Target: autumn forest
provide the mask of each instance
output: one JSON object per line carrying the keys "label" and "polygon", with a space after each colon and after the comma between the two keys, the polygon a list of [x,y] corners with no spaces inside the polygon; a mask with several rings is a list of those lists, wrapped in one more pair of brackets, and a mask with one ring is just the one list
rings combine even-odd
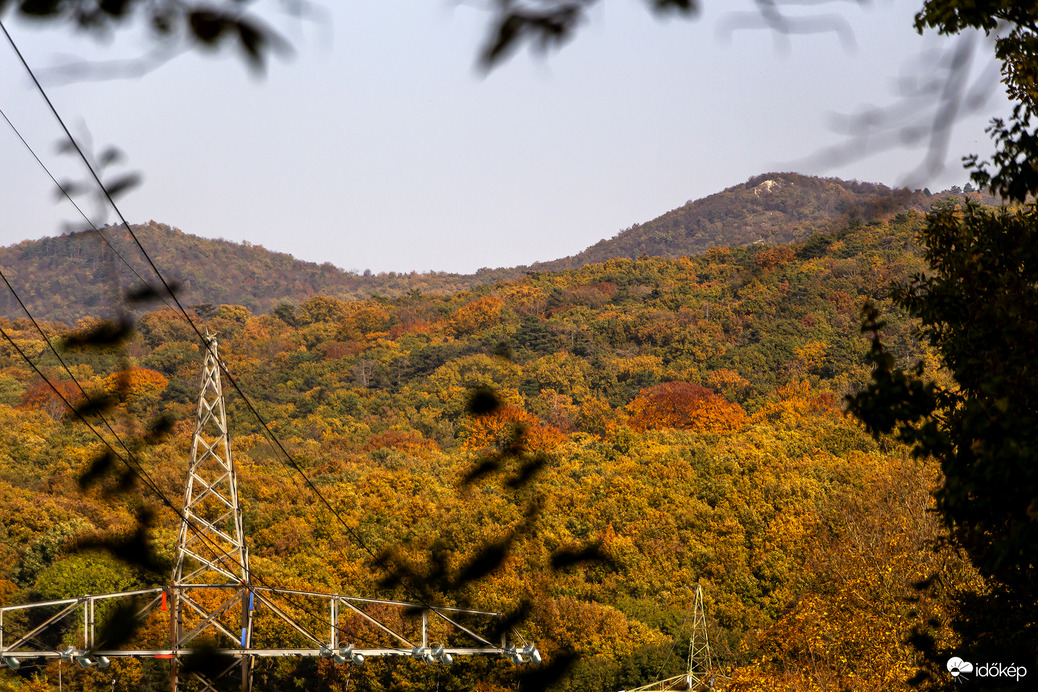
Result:
{"label": "autumn forest", "polygon": [[[551,661],[568,662],[553,688],[573,692],[629,689],[682,671],[688,652],[686,620],[697,583],[702,586],[713,656],[729,690],[906,690],[934,663],[921,650],[951,651],[960,643],[951,622],[961,599],[985,587],[982,578],[947,538],[930,493],[942,483],[939,465],[889,438],[871,436],[845,409],[845,398],[870,382],[869,334],[861,331],[866,304],[884,316],[883,341],[899,363],[943,384],[950,378],[890,294],[891,283],[927,269],[917,237],[930,206],[956,207],[962,195],[887,190],[864,184],[773,173],[630,230],[565,262],[461,275],[360,275],[303,263],[256,248],[196,244],[157,223],[148,227],[183,288],[194,322],[216,334],[226,366],[286,450],[348,526],[348,532],[284,460],[244,401],[227,387],[228,414],[252,569],[270,584],[398,599],[416,589],[444,604],[523,613],[517,628]],[[21,350],[73,405],[84,398],[50,348],[117,314],[105,286],[130,286],[134,277],[90,238],[64,237],[3,249],[13,281],[42,277],[25,296],[45,335],[8,300],[0,323],[11,340],[0,344],[0,601],[9,604],[158,585],[167,580],[178,519],[149,489],[115,471],[82,481],[101,449],[97,438],[19,354]],[[168,498],[182,498],[203,354],[197,335],[175,309],[157,301],[131,311],[133,336],[102,347],[58,350],[89,396],[118,395],[106,417],[134,445],[143,466]],[[418,661],[373,661],[346,676],[342,667],[314,659],[265,662],[256,672],[257,689],[362,690],[499,690],[536,688],[508,661],[462,661],[439,672]],[[168,690],[164,668],[122,659],[108,671],[63,669],[63,689]],[[0,672],[0,691],[58,690],[58,663]],[[145,538],[154,561],[136,562],[96,546],[139,533],[143,509],[150,518]],[[489,544],[507,547],[492,568],[463,580],[451,578]],[[92,256],[98,294],[77,293],[68,263]],[[203,286],[204,264],[220,251],[228,268],[226,285]],[[160,418],[171,422],[166,436],[149,436],[149,425]],[[173,259],[192,246],[198,260]]]}

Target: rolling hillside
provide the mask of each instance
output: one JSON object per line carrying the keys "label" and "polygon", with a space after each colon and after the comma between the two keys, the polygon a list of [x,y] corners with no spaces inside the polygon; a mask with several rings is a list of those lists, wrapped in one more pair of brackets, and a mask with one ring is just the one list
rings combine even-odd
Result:
{"label": "rolling hillside", "polygon": [[[207,312],[200,324],[220,334],[220,356],[301,466],[353,532],[347,537],[263,438],[263,429],[235,395],[228,405],[253,570],[265,579],[294,588],[407,598],[396,575],[457,605],[525,614],[520,629],[550,661],[574,661],[556,689],[571,692],[628,689],[681,669],[687,639],[681,630],[695,583],[703,585],[714,652],[735,678],[729,690],[826,689],[910,691],[907,680],[919,663],[904,641],[915,626],[926,626],[935,641],[952,644],[948,624],[955,592],[977,578],[942,539],[928,493],[940,473],[933,459],[914,459],[890,440],[878,444],[840,410],[840,397],[869,379],[868,339],[860,333],[861,307],[871,299],[886,317],[885,340],[899,358],[940,377],[933,354],[911,337],[911,324],[885,294],[890,282],[926,268],[914,239],[924,217],[910,210],[886,220],[854,224],[789,244],[712,249],[694,257],[618,259],[557,272],[540,272],[466,292],[349,301],[319,296],[263,316],[228,304]],[[159,556],[170,556],[178,519],[142,487],[126,491],[113,471],[84,491],[81,479],[102,447],[7,343],[0,357],[0,603],[73,597],[105,582],[114,591],[164,582],[169,570],[82,555],[73,540],[131,534],[138,506],[156,504],[151,539]],[[109,415],[115,428],[135,436],[161,414],[176,422],[168,437],[139,441],[142,464],[170,499],[182,494],[201,359],[194,332],[171,310],[154,310],[137,320],[137,336],[124,348],[69,351],[67,374],[26,319],[5,328],[65,395],[77,397],[71,374],[89,391],[118,394]],[[265,689],[343,690],[343,668],[289,658],[261,670]],[[411,660],[373,662],[351,672],[355,689],[417,691],[430,689],[429,667]],[[497,691],[540,688],[516,681],[521,669],[459,661],[440,689]],[[115,660],[120,692],[168,690],[165,668]],[[513,546],[495,568],[467,577],[487,546]],[[110,689],[107,679],[65,669],[80,689]],[[928,593],[912,585],[941,569],[946,590]],[[475,411],[471,393],[490,390],[497,407]],[[53,683],[61,672],[55,660],[39,671]],[[375,559],[356,539],[361,536],[383,559]],[[600,559],[566,562],[589,551]],[[16,675],[0,671],[0,689]]]}
{"label": "rolling hillside", "polygon": [[[805,238],[813,233],[884,218],[909,209],[924,210],[946,194],[892,190],[882,185],[803,176],[789,172],[762,175],[623,231],[574,256],[528,266],[483,270],[471,275],[444,273],[351,273],[330,265],[307,262],[251,244],[201,238],[153,221],[136,226],[136,233],[166,277],[180,284],[179,298],[184,305],[242,305],[255,314],[267,313],[283,301],[298,305],[319,293],[348,301],[378,296],[395,297],[416,290],[426,294],[443,295],[522,277],[528,272],[570,269],[618,258],[656,257],[673,258],[698,254],[712,247],[787,243]],[[119,256],[92,231],[23,242],[0,249],[0,267],[37,317],[73,323],[82,317],[100,315],[126,291],[141,287],[135,273],[152,281],[152,273],[126,232],[112,226],[103,232]],[[0,294],[0,315],[15,318],[24,316],[11,294]]]}
{"label": "rolling hillside", "polygon": [[[636,258],[642,255],[671,258],[698,254],[712,247],[763,244],[773,245],[798,241],[818,232],[888,218],[894,213],[912,209],[926,212],[933,202],[959,192],[955,189],[933,195],[924,190],[892,189],[880,184],[807,176],[794,173],[767,173],[699,200],[692,201],[644,224],[637,224],[570,257],[534,265],[537,270],[568,269],[620,257]],[[982,201],[992,203],[993,199],[987,196]]]}
{"label": "rolling hillside", "polygon": [[[167,280],[179,283],[178,297],[184,305],[209,304],[240,304],[255,313],[267,312],[283,301],[298,303],[320,293],[345,299],[366,298],[374,294],[399,295],[413,288],[437,293],[465,289],[473,284],[473,278],[448,273],[359,275],[344,271],[328,263],[318,264],[295,259],[291,255],[271,251],[257,245],[201,238],[153,221],[135,227],[135,232]],[[0,266],[28,306],[40,318],[70,322],[89,315],[103,314],[106,305],[114,304],[125,291],[141,288],[139,276],[154,282],[154,276],[126,231],[112,226],[102,230],[110,245],[106,244],[92,231],[23,242],[0,249]],[[6,292],[0,298],[0,315],[16,318],[24,316],[10,294]]]}

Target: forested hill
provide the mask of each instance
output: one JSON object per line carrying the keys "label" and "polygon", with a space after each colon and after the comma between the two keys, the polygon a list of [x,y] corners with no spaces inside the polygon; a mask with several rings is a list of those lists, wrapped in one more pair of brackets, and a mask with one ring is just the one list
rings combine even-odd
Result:
{"label": "forested hill", "polygon": [[[315,264],[253,244],[201,238],[154,221],[134,227],[136,234],[166,278],[179,285],[178,297],[184,305],[211,304],[240,304],[256,314],[268,312],[282,301],[298,303],[321,293],[346,300],[367,298],[377,294],[393,296],[415,289],[431,293],[453,293],[494,279],[439,272],[425,274],[351,273],[329,263]],[[0,266],[31,311],[47,319],[72,322],[84,316],[96,315],[121,292],[141,288],[141,277],[154,283],[154,275],[126,230],[114,227],[102,229],[109,246],[93,230],[24,242],[0,249]],[[11,317],[24,316],[10,293],[0,294],[0,315]]]}
{"label": "forested hill", "polygon": [[[714,656],[732,670],[731,692],[786,690],[917,690],[905,682],[924,658],[904,642],[921,631],[944,647],[955,600],[977,577],[944,539],[929,494],[941,471],[933,458],[914,458],[890,440],[878,444],[841,411],[840,398],[870,380],[869,340],[860,330],[862,307],[871,300],[885,316],[884,341],[901,363],[921,363],[927,377],[941,377],[934,353],[912,337],[913,324],[888,298],[888,285],[927,268],[915,241],[924,216],[910,211],[783,245],[711,249],[694,257],[619,259],[560,272],[540,272],[470,291],[350,301],[318,296],[268,315],[227,304],[199,316],[198,324],[218,334],[223,362],[329,504],[318,503],[264,438],[264,429],[235,394],[227,402],[252,570],[263,582],[302,590],[407,599],[400,573],[455,605],[527,615],[518,630],[553,664],[576,658],[558,692],[630,689],[684,669],[694,585],[702,584]],[[69,412],[60,395],[78,401],[78,391],[110,393],[112,428],[133,436],[164,416],[177,423],[133,453],[172,504],[182,496],[197,402],[201,356],[194,332],[174,311],[158,308],[139,317],[135,337],[121,349],[69,350],[63,370],[29,320],[0,320],[12,341],[0,345],[0,604],[35,602],[167,583],[170,571],[82,552],[82,546],[134,536],[139,508],[156,505],[149,541],[158,556],[172,556],[179,518],[142,485],[129,492],[115,469],[95,474],[99,440]],[[259,669],[260,689],[338,690],[348,673],[353,689],[419,692],[436,687],[435,668],[409,658],[373,661],[345,672],[331,663],[288,657]],[[167,667],[126,659],[88,671],[53,659],[25,671],[77,690],[106,690],[152,692],[168,689]],[[544,689],[516,678],[520,667],[465,661],[451,667],[444,691]],[[158,611],[127,648],[153,649],[169,629],[168,614]],[[43,687],[8,683],[19,673],[0,669],[0,691],[29,692]],[[939,570],[941,589],[920,590],[919,582]],[[478,392],[494,392],[486,412],[472,406]],[[22,359],[23,352],[51,379],[53,390]],[[4,632],[28,631],[23,619],[10,618]],[[505,552],[483,573],[470,568]],[[357,537],[386,554],[377,561]],[[351,531],[339,531],[330,507]]]}
{"label": "forested hill", "polygon": [[723,246],[733,247],[757,243],[780,244],[801,240],[815,233],[845,226],[856,221],[866,222],[887,218],[894,213],[913,209],[924,212],[937,200],[960,192],[957,188],[934,195],[925,190],[892,189],[880,184],[807,176],[794,173],[766,173],[707,197],[686,204],[644,224],[637,224],[573,256],[533,265],[538,270],[570,269],[621,257],[634,258],[642,256],[674,258],[698,254],[712,247]]}
{"label": "forested hill", "polygon": [[[671,258],[698,254],[712,247],[786,243],[802,239],[816,232],[890,216],[908,209],[926,210],[937,198],[960,191],[937,194],[891,189],[881,185],[811,177],[788,173],[773,173],[760,176],[626,230],[574,256],[530,266],[483,270],[471,275],[444,273],[352,273],[330,265],[307,262],[251,244],[199,238],[154,221],[135,227],[140,240],[167,278],[180,284],[179,297],[183,305],[228,304],[244,306],[254,314],[268,313],[281,302],[300,303],[320,294],[344,300],[366,299],[374,295],[397,297],[415,290],[428,294],[445,295],[522,277],[528,270],[554,271],[621,258],[635,258],[643,255]],[[119,256],[92,231],[23,242],[0,250],[0,267],[32,311],[39,317],[71,323],[83,317],[99,315],[123,291],[141,287],[136,273],[152,282],[154,277],[128,233],[113,226],[103,232]],[[0,316],[19,317],[23,315],[12,295],[0,293]]]}

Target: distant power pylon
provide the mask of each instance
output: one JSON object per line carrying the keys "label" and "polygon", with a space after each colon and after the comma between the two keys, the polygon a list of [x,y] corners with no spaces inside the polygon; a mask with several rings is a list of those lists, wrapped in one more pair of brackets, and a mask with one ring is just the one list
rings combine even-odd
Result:
{"label": "distant power pylon", "polygon": [[[208,337],[172,578],[166,586],[119,593],[97,594],[44,602],[0,607],[0,661],[11,670],[32,659],[73,661],[82,668],[107,668],[115,657],[169,660],[171,692],[182,688],[182,679],[188,676],[203,690],[217,690],[217,681],[235,675],[243,692],[251,691],[254,660],[269,657],[322,657],[340,664],[360,665],[369,657],[408,656],[430,664],[450,664],[455,656],[488,655],[508,657],[513,663],[540,663],[540,654],[532,644],[509,644],[507,633],[488,634],[502,617],[500,613],[347,596],[263,585],[250,571],[227,423],[216,338]],[[119,604],[133,604],[139,626],[133,648],[112,648],[98,638],[98,620]]]}
{"label": "distant power pylon", "polygon": [[647,684],[623,692],[670,692],[678,690],[719,690],[728,678],[717,670],[711,655],[707,626],[707,621],[702,599],[702,586],[696,583],[693,607],[689,651],[686,671],[682,674]]}

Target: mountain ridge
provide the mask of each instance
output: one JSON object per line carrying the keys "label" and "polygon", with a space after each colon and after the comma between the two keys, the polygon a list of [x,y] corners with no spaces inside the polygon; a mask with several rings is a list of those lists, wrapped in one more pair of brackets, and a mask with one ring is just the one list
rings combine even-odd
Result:
{"label": "mountain ridge", "polygon": [[[766,173],[665,213],[643,224],[636,224],[569,257],[529,265],[479,270],[471,275],[445,272],[378,273],[345,271],[327,262],[320,265],[250,243],[202,238],[155,221],[134,226],[136,233],[156,264],[179,286],[178,298],[183,305],[227,304],[242,305],[254,313],[267,313],[283,302],[298,304],[318,294],[350,301],[378,296],[393,297],[413,291],[435,294],[454,293],[521,277],[530,272],[557,271],[624,257],[656,256],[670,258],[698,254],[713,247],[790,243],[821,231],[890,216],[909,209],[925,210],[932,202],[957,190],[931,196],[928,192],[893,189],[878,184],[784,173]],[[140,256],[133,239],[118,226],[105,228],[106,246],[93,230],[23,242],[0,248],[0,265],[30,310],[44,319],[69,322],[104,311],[106,305],[117,304],[124,293],[140,289],[139,275],[156,284],[152,270]],[[12,318],[24,316],[12,294],[0,295],[0,315]]]}
{"label": "mountain ridge", "polygon": [[790,172],[772,172],[755,176],[744,182],[683,205],[642,224],[636,224],[569,257],[533,264],[532,269],[545,270],[568,269],[621,257],[635,258],[643,255],[671,258],[700,253],[717,246],[734,247],[756,243],[781,244],[798,241],[816,233],[859,222],[868,222],[910,209],[925,212],[933,202],[961,192],[956,188],[933,195],[928,191],[891,188],[881,184],[804,175]]}

